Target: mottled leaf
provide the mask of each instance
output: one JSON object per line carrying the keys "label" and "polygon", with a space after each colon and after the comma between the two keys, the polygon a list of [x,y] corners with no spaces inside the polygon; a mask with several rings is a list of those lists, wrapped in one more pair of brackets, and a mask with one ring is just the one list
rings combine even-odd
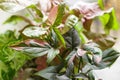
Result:
{"label": "mottled leaf", "polygon": [[29,37],[41,37],[39,36],[43,35],[47,33],[47,28],[45,28],[34,26],[30,26],[32,27],[28,27],[24,29],[22,33],[26,36]]}
{"label": "mottled leaf", "polygon": [[93,43],[87,43],[89,44],[85,44],[83,47],[84,50],[89,51],[93,53],[92,56],[94,58],[92,58],[94,62],[99,63],[100,62],[102,58],[102,54],[103,54],[101,49],[99,48],[97,44]]}
{"label": "mottled leaf", "polygon": [[31,39],[32,40],[27,40],[17,45],[10,47],[16,50],[26,52],[24,53],[30,56],[37,57],[42,56],[46,54],[47,54],[50,49],[50,45],[47,43],[43,41]]}
{"label": "mottled leaf", "polygon": [[48,52],[47,58],[47,62],[50,63],[56,56],[57,55],[59,54],[59,50],[57,49],[55,49],[51,48]]}
{"label": "mottled leaf", "polygon": [[53,66],[49,67],[34,74],[37,75],[49,80],[55,80],[54,77],[55,79],[56,71],[56,66]]}
{"label": "mottled leaf", "polygon": [[119,56],[120,53],[117,51],[111,48],[108,49],[107,49],[103,52],[103,56],[102,61],[104,62],[109,66],[113,64]]}

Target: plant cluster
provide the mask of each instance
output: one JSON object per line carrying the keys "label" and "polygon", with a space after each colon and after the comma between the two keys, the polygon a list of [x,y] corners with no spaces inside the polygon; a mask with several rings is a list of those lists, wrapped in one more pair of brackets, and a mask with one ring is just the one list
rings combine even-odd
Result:
{"label": "plant cluster", "polygon": [[[26,22],[25,27],[19,31],[19,35],[15,36],[15,32],[11,31],[7,31],[5,34],[1,34],[0,37],[0,56],[0,66],[0,79],[3,80],[13,80],[14,77],[17,71],[22,67],[23,71],[25,71],[29,69],[29,77],[33,79],[34,80],[66,80],[95,80],[95,75],[93,74],[93,70],[98,70],[103,69],[112,65],[119,56],[119,52],[112,48],[115,42],[115,38],[108,35],[111,29],[118,29],[118,24],[115,15],[114,9],[112,7],[108,10],[104,10],[104,8],[102,0],[98,0],[98,2],[94,2],[92,3],[80,1],[74,5],[72,6],[68,6],[64,1],[58,0],[52,0],[48,1],[46,7],[43,7],[43,3],[42,5],[40,0],[34,4],[30,4],[26,6],[22,4],[19,0],[1,0],[0,3],[0,7],[2,10],[11,11],[18,11],[24,8],[25,12],[25,14],[21,15],[15,14],[17,15],[13,15],[7,19],[4,23],[5,24],[11,23],[16,24],[21,22],[19,21],[23,21]],[[105,34],[99,34],[91,32],[91,25],[94,20],[98,19],[104,27]],[[14,8],[17,7],[20,6],[20,8],[16,9]],[[24,78],[27,79],[28,77]]]}

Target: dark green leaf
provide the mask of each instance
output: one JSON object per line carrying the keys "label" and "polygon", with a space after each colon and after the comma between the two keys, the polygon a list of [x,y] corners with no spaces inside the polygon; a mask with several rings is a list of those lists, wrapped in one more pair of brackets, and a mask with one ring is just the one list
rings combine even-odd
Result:
{"label": "dark green leaf", "polygon": [[68,68],[67,66],[66,74],[64,74],[68,77],[70,77],[73,73],[74,66],[73,62],[69,62],[71,63],[68,63]]}
{"label": "dark green leaf", "polygon": [[73,49],[79,46],[80,44],[80,40],[79,36],[77,32],[74,28],[72,28],[67,32],[63,35],[63,36],[66,42],[66,47],[69,48]]}

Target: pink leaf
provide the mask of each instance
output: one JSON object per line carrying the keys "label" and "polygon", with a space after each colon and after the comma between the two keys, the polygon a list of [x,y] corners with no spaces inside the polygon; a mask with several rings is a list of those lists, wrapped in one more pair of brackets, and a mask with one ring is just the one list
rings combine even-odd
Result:
{"label": "pink leaf", "polygon": [[58,6],[54,6],[51,10],[48,16],[48,21],[51,23],[49,24],[53,24],[57,16],[58,8]]}
{"label": "pink leaf", "polygon": [[78,56],[82,56],[87,52],[85,50],[79,49],[77,50],[77,54]]}
{"label": "pink leaf", "polygon": [[[101,10],[97,2],[89,3],[81,1],[78,1],[80,2],[76,4],[72,7],[70,8],[73,9],[79,10],[79,13],[83,15],[83,19],[85,18],[88,19],[92,19],[98,16],[100,16],[104,14],[105,13],[110,13],[112,10],[112,8],[108,10],[102,11],[104,10]],[[83,20],[83,21],[84,21],[85,20]]]}

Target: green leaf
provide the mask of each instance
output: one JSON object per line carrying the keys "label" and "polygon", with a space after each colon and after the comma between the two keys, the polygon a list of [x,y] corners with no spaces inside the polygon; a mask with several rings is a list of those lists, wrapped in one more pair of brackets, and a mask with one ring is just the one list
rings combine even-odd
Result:
{"label": "green leaf", "polygon": [[64,39],[59,30],[55,27],[53,29],[58,38],[61,42],[63,45],[64,47],[65,45],[66,44]]}
{"label": "green leaf", "polygon": [[[3,71],[1,75],[0,76],[2,76],[3,79],[0,79],[1,80],[13,80],[13,78],[18,70],[23,66],[25,62],[25,61],[29,58],[24,55],[20,53],[22,52],[18,52],[14,50],[13,50],[9,47],[10,45],[15,43],[16,42],[20,42],[21,40],[21,38],[20,37],[16,38],[14,34],[16,34],[12,31],[7,31],[3,34],[0,34],[0,53],[1,57],[0,55],[0,60],[2,63],[0,63],[1,66],[0,69],[7,68],[4,72],[4,70],[1,71]],[[5,66],[2,66],[2,65],[3,62]]]}
{"label": "green leaf", "polygon": [[0,80],[4,80],[6,78],[3,77],[3,73],[7,73],[8,72],[8,68],[5,64],[5,63],[0,60]]}
{"label": "green leaf", "polygon": [[45,28],[35,26],[32,26],[25,28],[22,33],[26,36],[29,37],[41,37],[39,36],[43,35],[47,33],[47,29]]}
{"label": "green leaf", "polygon": [[59,54],[59,50],[57,49],[55,49],[51,48],[48,52],[47,58],[47,62],[50,63],[56,56],[57,55]]}
{"label": "green leaf", "polygon": [[20,18],[22,17],[15,15],[13,15],[7,19],[3,24],[14,23],[12,24],[17,24],[19,22],[23,20],[23,18]]}
{"label": "green leaf", "polygon": [[78,22],[74,27],[78,34],[80,38],[82,43],[86,43],[87,39],[87,38],[83,33],[83,26],[81,22]]}
{"label": "green leaf", "polygon": [[40,76],[46,79],[51,80],[56,80],[54,79],[56,75],[56,66],[52,66],[50,67],[49,67],[36,73],[35,74],[35,75]]}
{"label": "green leaf", "polygon": [[58,10],[57,16],[53,25],[52,26],[52,27],[56,27],[60,25],[62,21],[64,14],[65,9],[64,11],[65,7],[65,4],[60,4]]}
{"label": "green leaf", "polygon": [[104,26],[106,33],[110,33],[109,32],[111,29],[116,30],[120,29],[119,28],[119,25],[115,15],[115,10],[113,8],[112,11],[108,13],[103,14],[105,15],[100,16],[100,19],[102,23],[105,27]]}
{"label": "green leaf", "polygon": [[42,13],[37,7],[38,6],[31,4],[33,5],[31,5],[26,8],[29,8],[35,11],[38,16],[42,18],[43,18],[43,14]]}
{"label": "green leaf", "polygon": [[103,0],[98,0],[98,4],[103,11],[104,7]]}

